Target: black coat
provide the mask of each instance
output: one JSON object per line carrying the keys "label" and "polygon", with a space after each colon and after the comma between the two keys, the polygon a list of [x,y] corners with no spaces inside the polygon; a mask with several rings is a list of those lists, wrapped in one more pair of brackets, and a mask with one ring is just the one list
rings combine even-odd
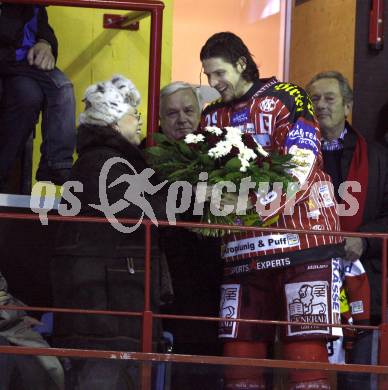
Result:
{"label": "black coat", "polygon": [[[387,148],[379,144],[372,142],[368,142],[368,184],[367,195],[362,224],[358,230],[362,232],[377,232],[388,233],[388,152]],[[372,301],[371,312],[373,316],[379,316],[381,309],[381,248],[382,244],[381,239],[368,239],[366,249],[361,259],[370,280]],[[346,180],[356,143],[357,137],[355,133],[347,123],[348,131],[344,139],[344,147],[341,160],[341,169],[342,177]]]}
{"label": "black coat", "polygon": [[[3,3],[1,6],[0,23],[0,62],[3,61],[11,62],[15,61],[15,51],[22,46],[23,34],[24,25],[33,17],[34,11],[34,5],[25,5],[7,4]],[[58,47],[58,43],[53,30],[49,25],[47,13],[45,7],[39,6],[38,23],[38,28],[36,36],[37,40],[43,39],[50,43],[55,58],[57,57]]]}
{"label": "black coat", "polygon": [[[55,254],[51,264],[51,272],[54,306],[108,310],[143,311],[143,305],[145,238],[143,225],[134,232],[127,234],[118,231],[108,223],[63,222],[58,230]],[[83,192],[73,194],[81,201],[81,216],[105,216],[102,212],[90,206],[90,204],[100,204],[99,189],[99,176],[104,163],[114,156],[127,160],[138,173],[142,172],[147,166],[141,151],[126,140],[112,128],[92,126],[79,126],[77,144],[79,156],[72,170],[71,179],[83,183]],[[54,332],[57,345],[72,347],[95,347],[124,349],[129,348],[137,350],[140,337],[140,321],[130,318],[106,316],[73,316],[57,315]],[[123,199],[126,191],[130,191],[131,187],[125,182],[109,188],[109,184],[123,175],[135,176],[133,170],[124,163],[115,163],[108,172],[106,193],[110,204]],[[156,229],[152,231],[152,311],[158,311],[159,303],[159,256]],[[165,218],[165,201],[164,194],[161,190],[152,196],[145,194],[145,199],[149,201],[158,219]],[[139,219],[142,210],[130,202],[127,208],[115,216]],[[160,329],[156,323],[154,330],[157,336]],[[152,176],[155,180],[154,185],[160,181]]]}
{"label": "black coat", "polygon": [[[220,238],[203,237],[185,228],[167,228],[162,230],[161,239],[162,247],[166,257],[171,276],[174,293],[174,299],[172,303],[163,307],[163,313],[175,315],[217,317],[219,313],[219,296],[222,277],[223,265],[221,258],[221,242]],[[165,319],[163,323],[164,329],[172,333],[174,337],[174,353],[200,354],[219,355],[218,332],[218,323],[213,321],[186,321]],[[184,222],[199,222],[200,218],[192,213],[193,203],[189,210],[179,216]],[[146,148],[146,139],[139,145],[142,149]],[[158,132],[163,132],[161,127]]]}
{"label": "black coat", "polygon": [[[96,205],[100,204],[99,185],[99,176],[105,162],[112,158],[120,158],[129,161],[138,174],[148,167],[142,153],[137,147],[132,145],[113,129],[93,126],[80,126],[78,130],[77,146],[78,158],[73,167],[70,179],[83,183],[83,192],[73,194],[81,201],[81,210],[79,215],[88,216],[98,216],[105,217],[104,213],[90,206],[92,204]],[[93,224],[77,223],[73,229],[66,229],[65,235],[60,234],[60,239],[57,246],[57,253],[63,253],[111,256],[127,254],[131,247],[142,247],[144,243],[144,229],[140,228],[130,234],[125,234],[118,231],[109,224]],[[123,175],[133,176],[134,172],[127,165],[120,163],[112,166],[107,177],[107,186],[106,191],[109,204],[122,200],[128,188],[128,183],[122,182],[109,189],[109,185]],[[154,195],[145,194],[145,198],[151,205],[156,217],[160,219],[166,219],[166,191],[162,189]],[[139,219],[142,213],[141,208],[132,203],[125,209],[116,215],[116,217]],[[161,181],[154,175],[150,180],[154,186]]]}
{"label": "black coat", "polygon": [[[172,304],[163,308],[166,314],[193,316],[204,316],[217,317],[219,313],[219,295],[223,265],[220,255],[220,239],[201,236],[184,228],[169,228],[164,231],[162,237],[163,249],[165,253],[171,274],[174,292],[174,300]],[[174,334],[175,353],[207,354],[214,355],[218,354],[218,323],[209,321],[196,321],[166,320],[163,327]],[[185,216],[188,223],[196,220],[189,212]]]}

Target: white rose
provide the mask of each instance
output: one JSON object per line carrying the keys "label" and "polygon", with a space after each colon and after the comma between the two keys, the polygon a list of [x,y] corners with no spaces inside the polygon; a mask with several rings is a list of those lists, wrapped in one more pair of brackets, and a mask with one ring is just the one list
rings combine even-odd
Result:
{"label": "white rose", "polygon": [[194,143],[194,144],[196,143],[204,141],[205,137],[201,134],[196,135],[194,134],[188,134],[184,139],[185,143],[189,143],[187,144]]}
{"label": "white rose", "polygon": [[223,135],[222,134],[222,130],[219,128],[215,126],[207,126],[206,128],[205,126],[205,131],[210,132],[208,133],[215,134],[217,136]]}

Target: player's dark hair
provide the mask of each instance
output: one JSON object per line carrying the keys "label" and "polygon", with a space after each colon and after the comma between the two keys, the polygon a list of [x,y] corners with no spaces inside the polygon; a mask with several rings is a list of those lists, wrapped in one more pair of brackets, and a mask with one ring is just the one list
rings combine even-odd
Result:
{"label": "player's dark hair", "polygon": [[251,53],[240,37],[230,32],[222,32],[214,34],[210,37],[202,48],[200,54],[200,59],[201,61],[212,58],[219,57],[236,67],[238,61],[241,57],[245,58],[246,64],[246,68],[242,74],[243,78],[247,81],[253,81],[257,78],[259,78],[259,71]]}

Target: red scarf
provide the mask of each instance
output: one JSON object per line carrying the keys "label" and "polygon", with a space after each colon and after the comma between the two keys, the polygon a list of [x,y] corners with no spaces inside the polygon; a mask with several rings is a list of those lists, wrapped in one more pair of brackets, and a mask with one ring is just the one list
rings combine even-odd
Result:
{"label": "red scarf", "polygon": [[356,130],[347,125],[348,129],[356,134],[357,139],[347,178],[347,181],[356,181],[360,183],[361,187],[361,192],[353,192],[348,188],[349,193],[357,199],[359,207],[357,213],[353,216],[341,216],[340,221],[342,230],[347,231],[357,231],[359,227],[362,223],[367,193],[368,183],[368,156],[367,143],[364,137]]}

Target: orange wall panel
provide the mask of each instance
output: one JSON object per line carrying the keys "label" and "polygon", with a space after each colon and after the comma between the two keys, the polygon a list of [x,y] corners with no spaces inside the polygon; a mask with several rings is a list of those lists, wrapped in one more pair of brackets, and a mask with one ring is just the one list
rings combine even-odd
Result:
{"label": "orange wall panel", "polygon": [[[279,64],[279,54],[282,49],[280,35],[281,16],[280,12],[280,0],[247,0],[243,1],[229,0],[175,0],[173,11],[173,37],[172,60],[172,80],[180,80],[198,84],[201,65],[199,58],[200,49],[209,37],[216,32],[225,31],[232,31],[241,37],[247,45],[254,57],[263,77],[275,75],[281,77],[282,70]],[[207,84],[206,77],[202,76],[202,84]]]}
{"label": "orange wall panel", "polygon": [[356,0],[309,0],[293,8],[290,62],[290,80],[303,86],[318,72],[330,70],[337,70],[344,74],[352,85],[353,81],[354,63]]}

